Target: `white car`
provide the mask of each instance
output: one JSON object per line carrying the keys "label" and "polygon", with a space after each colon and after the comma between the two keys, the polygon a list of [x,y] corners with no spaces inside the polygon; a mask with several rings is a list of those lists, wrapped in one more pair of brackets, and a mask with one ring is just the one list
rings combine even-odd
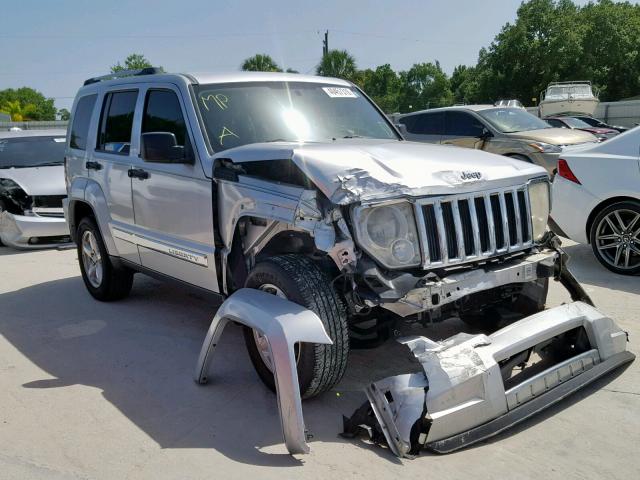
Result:
{"label": "white car", "polygon": [[64,217],[62,201],[66,196],[63,164],[66,135],[66,130],[29,130],[25,131],[0,132],[0,243],[15,248],[33,248],[54,246],[69,241],[69,232]]}
{"label": "white car", "polygon": [[589,147],[572,149],[564,152],[558,162],[557,173],[553,182],[553,205],[550,222],[551,228],[557,233],[578,242],[591,244],[596,258],[607,268],[616,273],[633,275],[640,273],[640,128],[634,128],[606,142]]}

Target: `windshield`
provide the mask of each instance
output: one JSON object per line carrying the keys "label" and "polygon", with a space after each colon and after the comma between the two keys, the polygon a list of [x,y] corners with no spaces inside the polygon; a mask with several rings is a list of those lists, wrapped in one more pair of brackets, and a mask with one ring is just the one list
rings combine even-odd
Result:
{"label": "windshield", "polygon": [[62,165],[64,160],[65,141],[65,137],[47,136],[36,136],[32,137],[0,138],[0,168],[22,168],[53,165]]}
{"label": "windshield", "polygon": [[564,117],[563,116],[562,121],[571,127],[574,128],[580,129],[581,128],[590,128],[593,126],[580,119],[571,117]]}
{"label": "windshield", "polygon": [[512,133],[540,129],[551,128],[551,126],[544,121],[522,109],[514,108],[496,108],[484,110],[476,112],[485,119],[495,128],[503,133]]}
{"label": "windshield", "polygon": [[253,82],[242,83],[202,85],[194,86],[198,106],[213,149],[217,151],[253,143],[279,141],[300,141],[323,142],[344,138],[356,138],[399,139],[382,114],[355,88],[304,82]]}

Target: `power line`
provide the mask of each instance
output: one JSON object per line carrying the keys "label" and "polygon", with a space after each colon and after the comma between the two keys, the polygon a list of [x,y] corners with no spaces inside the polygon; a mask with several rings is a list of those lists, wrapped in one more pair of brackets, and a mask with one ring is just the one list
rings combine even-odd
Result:
{"label": "power line", "polygon": [[107,34],[37,34],[33,35],[17,34],[0,34],[0,38],[32,39],[57,38],[82,39],[89,38],[103,39],[106,38],[123,38],[127,39],[136,38],[154,38],[152,39],[163,38],[173,39],[180,38],[210,38],[233,37],[256,36],[271,36],[294,35],[306,35],[316,33],[312,31],[294,31],[286,32],[278,31],[276,32],[260,32],[238,33],[223,33],[201,34]]}

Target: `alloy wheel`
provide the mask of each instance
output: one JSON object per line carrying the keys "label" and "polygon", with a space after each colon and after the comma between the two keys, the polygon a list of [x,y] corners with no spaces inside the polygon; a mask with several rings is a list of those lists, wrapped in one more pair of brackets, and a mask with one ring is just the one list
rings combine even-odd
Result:
{"label": "alloy wheel", "polygon": [[603,260],[613,267],[622,270],[632,270],[640,266],[640,213],[629,209],[619,209],[611,212],[602,218],[596,228],[595,237],[595,245]]}
{"label": "alloy wheel", "polygon": [[103,272],[103,264],[102,259],[96,238],[93,232],[89,230],[83,232],[81,241],[83,266],[89,283],[95,288],[99,288],[102,284]]}

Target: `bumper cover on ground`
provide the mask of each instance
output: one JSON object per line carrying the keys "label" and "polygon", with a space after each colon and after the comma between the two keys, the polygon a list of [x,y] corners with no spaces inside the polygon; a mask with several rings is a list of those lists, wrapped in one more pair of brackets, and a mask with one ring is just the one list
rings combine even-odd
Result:
{"label": "bumper cover on ground", "polygon": [[[402,340],[412,351],[423,367],[424,373],[402,375],[388,378],[372,384],[366,390],[371,408],[360,408],[351,419],[345,419],[345,433],[353,434],[364,425],[374,439],[384,439],[395,455],[409,458],[424,448],[443,453],[465,447],[496,434],[557,402],[573,392],[623,364],[631,361],[636,357],[626,350],[627,335],[610,319],[586,303],[574,302],[533,315],[489,335],[459,334],[441,342],[434,342],[425,337],[413,337]],[[533,355],[542,355],[538,370],[523,370],[531,373],[523,376],[511,375]],[[561,360],[550,365],[558,348],[564,342],[567,348]]]}

